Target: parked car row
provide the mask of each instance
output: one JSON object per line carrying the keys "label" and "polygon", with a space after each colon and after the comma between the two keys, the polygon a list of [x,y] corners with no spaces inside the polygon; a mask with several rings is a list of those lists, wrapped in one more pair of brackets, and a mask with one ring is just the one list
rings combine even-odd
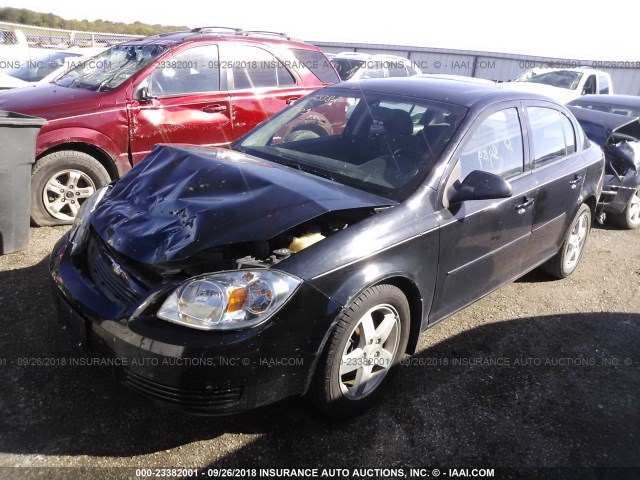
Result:
{"label": "parked car row", "polygon": [[85,48],[81,49],[70,49],[58,51],[52,51],[32,59],[22,62],[19,67],[0,73],[0,90],[4,90],[29,86],[34,86],[39,83],[49,83],[66,70],[86,61],[104,49],[90,48]]}
{"label": "parked car row", "polygon": [[252,33],[235,29],[199,28],[192,31],[159,35],[117,45],[68,71],[50,83],[26,90],[18,89],[0,94],[0,109],[38,116],[48,120],[37,139],[36,150],[37,160],[33,168],[31,214],[33,223],[40,226],[71,223],[86,200],[96,190],[121,176],[148,154],[156,143],[183,143],[224,146],[284,107],[316,89],[340,80],[330,63],[318,48],[278,34]]}
{"label": "parked car row", "polygon": [[288,397],[306,395],[327,415],[344,418],[363,412],[381,395],[389,374],[405,353],[414,353],[421,332],[538,266],[557,278],[570,276],[580,263],[594,217],[607,210],[635,229],[640,204],[630,195],[639,170],[634,155],[640,136],[639,119],[567,106],[548,97],[487,82],[432,76],[353,79],[342,82],[321,50],[285,36],[215,28],[161,35],[115,46],[98,56],[105,68],[74,67],[45,87],[0,94],[0,108],[21,107],[50,119],[38,142],[38,160],[33,171],[35,223],[74,222],[52,251],[49,268],[56,287],[60,319],[81,343],[104,357],[125,359],[116,371],[124,383],[150,398],[200,414],[226,414],[260,406]]}

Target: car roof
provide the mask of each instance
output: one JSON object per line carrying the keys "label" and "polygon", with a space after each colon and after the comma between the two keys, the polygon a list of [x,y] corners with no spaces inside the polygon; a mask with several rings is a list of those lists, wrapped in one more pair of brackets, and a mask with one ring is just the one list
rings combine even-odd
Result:
{"label": "car roof", "polygon": [[295,48],[320,50],[319,48],[299,40],[293,39],[284,33],[263,31],[245,31],[241,29],[226,27],[201,27],[188,31],[183,31],[164,33],[143,38],[135,39],[122,43],[122,45],[136,45],[157,44],[170,46],[178,44],[190,42],[211,41],[247,41],[278,45],[284,45]]}
{"label": "car roof", "polygon": [[450,79],[413,76],[413,77],[374,79],[344,82],[338,85],[340,88],[401,95],[438,101],[468,107],[481,103],[489,104],[504,101],[530,99],[548,101],[560,106],[557,101],[545,96],[533,93],[503,89],[498,86],[481,83]]}
{"label": "car roof", "polygon": [[466,82],[485,85],[496,85],[496,81],[474,77],[460,75],[450,74],[422,74],[417,76],[421,78],[446,79],[462,82]]}
{"label": "car roof", "polygon": [[608,94],[592,95],[584,95],[574,100],[569,104],[579,104],[584,103],[604,105],[610,105],[614,104],[619,105],[627,105],[633,107],[640,107],[640,97],[628,95]]}

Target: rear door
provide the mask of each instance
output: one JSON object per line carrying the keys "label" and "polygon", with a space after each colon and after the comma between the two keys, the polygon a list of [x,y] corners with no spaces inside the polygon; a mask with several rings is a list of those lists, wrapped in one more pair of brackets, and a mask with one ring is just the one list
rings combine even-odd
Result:
{"label": "rear door", "polygon": [[[515,104],[505,108],[501,108],[477,120],[458,151],[454,169],[446,182],[443,204],[440,214],[442,219],[438,276],[435,297],[430,317],[432,321],[436,321],[458,310],[520,275],[522,271],[523,258],[526,254],[532,227],[534,206],[536,201],[537,187],[526,162],[521,118],[522,112]],[[455,205],[447,205],[447,191],[475,170],[483,170],[499,175],[511,184],[512,196],[506,199],[466,201]]]}
{"label": "rear door", "polygon": [[172,57],[159,61],[155,69],[147,78],[148,91],[152,99],[145,101],[133,101],[129,109],[130,129],[130,147],[134,164],[141,160],[158,143],[185,143],[199,145],[226,145],[235,139],[231,121],[231,106],[225,82],[221,81],[218,46],[213,44],[195,46],[181,51]]}
{"label": "rear door", "polygon": [[532,173],[539,186],[538,198],[534,210],[533,229],[531,237],[530,268],[552,256],[560,247],[569,224],[581,201],[580,196],[586,173],[586,163],[583,156],[576,148],[576,127],[569,117],[549,104],[527,103],[525,109],[528,126],[529,150],[532,166]]}
{"label": "rear door", "polygon": [[301,85],[301,81],[297,76],[294,69],[290,69],[285,63],[277,58],[270,52],[259,46],[229,43],[220,45],[220,63],[223,69],[223,76],[227,80],[230,92],[231,112],[233,127],[233,134],[236,139],[250,130],[258,124],[317,88],[306,89]]}

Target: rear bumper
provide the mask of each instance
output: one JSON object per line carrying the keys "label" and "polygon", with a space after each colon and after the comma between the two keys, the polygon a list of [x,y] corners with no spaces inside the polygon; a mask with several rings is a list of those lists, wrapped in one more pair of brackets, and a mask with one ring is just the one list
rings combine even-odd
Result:
{"label": "rear bumper", "polygon": [[640,186],[640,176],[634,170],[633,175],[629,174],[620,182],[617,177],[608,175],[605,178],[605,183],[599,201],[599,205],[605,213],[614,214],[621,214],[626,208],[629,202]]}

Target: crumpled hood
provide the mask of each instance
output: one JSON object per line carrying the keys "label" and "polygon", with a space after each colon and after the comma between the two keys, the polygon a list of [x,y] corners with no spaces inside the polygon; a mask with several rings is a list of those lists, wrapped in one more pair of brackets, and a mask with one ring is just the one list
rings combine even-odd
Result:
{"label": "crumpled hood", "polygon": [[569,105],[568,108],[576,118],[581,125],[588,138],[592,141],[603,147],[608,145],[613,134],[618,133],[630,136],[636,139],[640,139],[640,122],[638,118],[612,113],[599,111],[576,106]]}
{"label": "crumpled hood", "polygon": [[118,252],[143,263],[154,264],[184,259],[196,253],[213,247],[235,243],[268,240],[301,223],[328,212],[337,210],[395,205],[396,202],[287,167],[229,150],[183,146],[157,145],[149,155],[114,185],[91,216],[91,223],[95,231]]}

